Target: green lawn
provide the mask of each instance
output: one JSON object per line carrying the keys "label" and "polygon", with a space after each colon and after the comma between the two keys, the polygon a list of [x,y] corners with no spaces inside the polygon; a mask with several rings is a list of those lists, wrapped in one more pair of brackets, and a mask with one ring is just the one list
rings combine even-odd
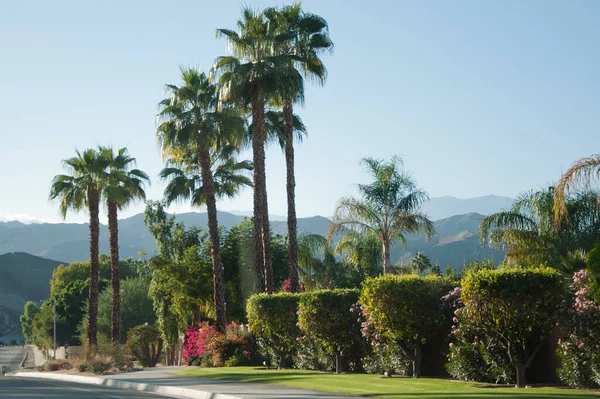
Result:
{"label": "green lawn", "polygon": [[296,370],[267,370],[263,368],[247,367],[226,367],[222,368],[194,368],[177,372],[178,375],[218,379],[227,379],[240,381],[273,384],[291,387],[385,399],[416,399],[441,398],[484,399],[503,398],[508,396],[519,399],[548,398],[587,398],[600,399],[600,393],[554,388],[529,388],[525,389],[489,387],[479,387],[475,384],[449,380],[424,378],[419,379],[401,378],[384,378],[379,376],[363,374],[345,374],[339,375],[326,373]]}

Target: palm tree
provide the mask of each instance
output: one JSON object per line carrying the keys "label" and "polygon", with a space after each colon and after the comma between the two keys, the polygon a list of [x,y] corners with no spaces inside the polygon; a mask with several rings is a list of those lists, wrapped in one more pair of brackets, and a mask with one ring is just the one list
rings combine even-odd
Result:
{"label": "palm tree", "polygon": [[[556,221],[559,224],[563,218],[568,217],[568,213],[566,204],[567,202],[566,197],[567,193],[582,187],[590,188],[593,182],[600,182],[600,154],[596,154],[587,158],[583,158],[575,162],[561,177],[554,190],[554,210]],[[598,199],[600,205],[600,197]]]}
{"label": "palm tree", "polygon": [[357,274],[360,282],[369,277],[373,277],[380,273],[382,266],[382,247],[379,237],[371,231],[363,232],[351,231],[345,233],[336,244],[334,254],[343,256],[345,260],[354,270]]}
{"label": "palm tree", "polygon": [[594,191],[574,194],[565,199],[565,209],[569,216],[569,223],[556,224],[554,210],[556,195],[553,186],[546,189],[526,192],[517,196],[510,209],[501,211],[486,217],[480,222],[479,233],[482,244],[488,244],[493,247],[507,250],[506,260],[510,263],[521,263],[537,265],[546,263],[558,268],[564,262],[564,258],[569,256],[569,252],[580,250],[590,250],[596,241],[600,230],[600,210],[597,206],[598,193]]}
{"label": "palm tree", "polygon": [[118,343],[120,339],[120,281],[119,258],[118,229],[118,211],[123,209],[138,199],[145,200],[144,184],[149,182],[149,178],[146,173],[138,169],[129,169],[135,165],[136,160],[129,155],[127,148],[121,148],[115,153],[111,147],[98,147],[98,153],[108,164],[106,180],[102,193],[107,205],[111,266],[111,283],[113,295],[111,324],[112,322],[111,337],[112,343]]}
{"label": "palm tree", "polygon": [[431,262],[428,257],[421,252],[417,252],[411,261],[411,265],[415,272],[420,276],[423,277],[426,271],[432,268]]}
{"label": "palm tree", "polygon": [[[266,137],[265,120],[265,106],[274,98],[284,85],[290,86],[290,91],[300,91],[303,82],[302,77],[295,69],[290,67],[289,55],[278,54],[274,51],[280,41],[274,30],[274,25],[269,23],[264,14],[245,7],[242,12],[242,17],[237,23],[238,32],[228,29],[217,29],[217,36],[227,39],[232,55],[217,58],[212,72],[218,77],[219,92],[222,98],[251,109],[252,121],[252,142],[254,173],[254,213],[253,217],[254,229],[254,275],[257,276],[260,266],[264,267],[265,289],[269,294],[273,292],[272,256],[271,254],[265,167],[265,141]],[[255,291],[259,290],[256,283]]]}
{"label": "palm tree", "polygon": [[203,198],[207,208],[214,286],[215,327],[220,332],[225,332],[225,305],[223,267],[221,263],[214,177],[211,168],[211,153],[226,145],[237,147],[243,142],[245,134],[244,129],[245,121],[236,110],[217,100],[216,87],[210,83],[205,74],[193,69],[180,69],[183,82],[182,86],[166,85],[169,97],[160,102],[158,116],[160,123],[157,130],[157,137],[165,156],[179,152],[185,154],[190,151],[194,151],[203,188]]}
{"label": "palm tree", "polygon": [[[317,15],[302,11],[301,4],[297,3],[280,9],[274,8],[265,9],[265,16],[274,27],[277,38],[277,53],[288,60],[287,68],[297,68],[309,79],[323,85],[327,75],[326,69],[319,55],[324,51],[332,51],[333,45],[328,32],[328,26],[326,20]],[[286,183],[288,214],[289,271],[291,292],[297,292],[298,283],[297,220],[295,206],[294,148],[293,144],[295,125],[293,110],[293,104],[298,102],[302,104],[304,97],[303,85],[291,84],[283,84],[279,91],[281,105],[283,109],[283,140],[286,162]]]}
{"label": "palm tree", "polygon": [[106,177],[107,161],[93,149],[88,149],[83,152],[76,151],[76,156],[62,161],[64,167],[68,170],[69,174],[56,175],[53,179],[49,196],[50,200],[58,199],[62,217],[65,218],[69,209],[78,212],[87,207],[89,214],[90,246],[90,264],[88,314],[87,338],[89,347],[97,346],[98,285],[99,277],[99,208],[100,198]]}
{"label": "palm tree", "polygon": [[427,193],[417,188],[416,183],[409,174],[402,169],[402,160],[394,155],[389,162],[370,158],[364,158],[360,161],[374,180],[370,185],[358,185],[361,198],[349,197],[341,198],[338,202],[328,234],[329,238],[336,233],[349,229],[358,232],[372,232],[378,237],[382,246],[383,275],[390,269],[390,247],[395,240],[400,240],[405,247],[406,243],[404,234],[411,233],[424,232],[429,239],[434,233],[433,222],[425,215],[420,212],[420,206],[428,197]]}

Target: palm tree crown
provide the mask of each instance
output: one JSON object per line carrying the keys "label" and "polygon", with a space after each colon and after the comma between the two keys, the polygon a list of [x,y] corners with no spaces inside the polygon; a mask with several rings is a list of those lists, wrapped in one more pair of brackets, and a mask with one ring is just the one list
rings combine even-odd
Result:
{"label": "palm tree crown", "polygon": [[402,160],[398,157],[392,157],[391,161],[385,161],[369,158],[362,159],[363,165],[374,180],[371,184],[359,185],[360,198],[346,197],[339,200],[329,232],[329,237],[345,228],[360,232],[372,232],[378,236],[382,244],[383,252],[383,273],[387,272],[390,266],[390,245],[396,240],[406,243],[404,234],[408,233],[425,232],[428,238],[434,233],[433,224],[428,217],[420,212],[420,206],[428,197],[425,191],[416,188],[416,183],[409,174],[402,170]]}

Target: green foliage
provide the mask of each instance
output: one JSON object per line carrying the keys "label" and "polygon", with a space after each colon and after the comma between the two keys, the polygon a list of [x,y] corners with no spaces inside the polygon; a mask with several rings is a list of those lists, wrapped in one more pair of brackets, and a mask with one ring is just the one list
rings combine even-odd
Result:
{"label": "green foliage", "polygon": [[292,358],[295,352],[296,344],[296,338],[300,336],[300,331],[298,327],[298,317],[297,313],[300,295],[288,293],[266,294],[262,293],[251,296],[247,303],[247,314],[251,332],[259,339],[259,343],[276,357],[277,363],[280,368],[290,364]]}
{"label": "green foliage", "polygon": [[415,256],[411,261],[411,266],[416,273],[420,276],[424,276],[428,270],[432,268],[431,262],[428,257],[421,252],[418,252]]}
{"label": "green foliage", "polygon": [[360,296],[360,302],[368,324],[373,327],[377,334],[395,343],[406,357],[413,362],[413,376],[420,376],[422,356],[422,347],[433,335],[447,327],[451,316],[441,306],[440,298],[449,290],[448,283],[442,278],[435,276],[428,276],[422,279],[415,275],[387,275],[381,277],[369,279],[364,283]]}
{"label": "green foliage", "polygon": [[518,386],[525,386],[525,371],[557,323],[559,315],[559,306],[564,297],[565,288],[560,274],[553,268],[539,268],[537,269],[502,269],[498,270],[484,269],[466,275],[463,281],[460,299],[464,306],[455,312],[458,320],[456,334],[465,332],[484,337],[486,346],[494,343],[504,348],[506,358],[515,369]]}
{"label": "green foliage", "polygon": [[86,368],[86,371],[89,371],[95,374],[103,375],[104,374],[112,368],[112,364],[110,361],[102,360],[101,360],[97,359],[99,360],[94,360],[89,363]]}
{"label": "green foliage", "polygon": [[[341,372],[341,357],[354,349],[360,348],[362,341],[359,322],[356,315],[349,310],[358,301],[359,289],[340,289],[338,290],[328,290],[312,292],[301,294],[298,307],[298,324],[303,333],[310,338],[323,341],[328,352],[334,354],[336,358],[336,372]],[[359,353],[358,360],[362,357]]]}
{"label": "green foliage", "polygon": [[135,355],[140,363],[144,367],[155,367],[159,359],[162,352],[163,342],[160,331],[154,325],[144,324],[132,328],[128,332],[127,346],[131,352]]}
{"label": "green foliage", "polygon": [[[133,327],[145,323],[154,324],[157,318],[153,306],[153,302],[149,295],[149,283],[141,278],[129,278],[121,282],[121,293],[120,297],[121,303],[121,342],[124,343],[126,339],[126,332]],[[98,311],[98,334],[103,334],[110,338],[111,328],[112,296],[112,287],[109,286],[99,294]]]}
{"label": "green foliage", "polygon": [[36,343],[36,337],[33,333],[33,321],[36,315],[40,312],[40,308],[37,304],[31,301],[29,301],[25,304],[23,313],[20,317],[20,321],[23,335],[25,337],[26,343],[31,345]]}

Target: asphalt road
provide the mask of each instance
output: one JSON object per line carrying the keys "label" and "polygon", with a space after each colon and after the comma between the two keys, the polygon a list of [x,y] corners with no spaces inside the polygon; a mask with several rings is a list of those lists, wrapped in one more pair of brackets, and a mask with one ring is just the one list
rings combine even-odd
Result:
{"label": "asphalt road", "polygon": [[0,347],[0,366],[8,366],[11,371],[17,371],[27,351],[27,347],[23,348],[17,346],[15,347]]}
{"label": "asphalt road", "polygon": [[0,376],[0,398],[5,399],[31,399],[44,398],[87,399],[105,399],[109,398],[118,399],[154,399],[167,398],[166,396],[134,391],[121,390],[103,387],[72,383],[53,381],[44,381],[26,378],[4,377]]}

